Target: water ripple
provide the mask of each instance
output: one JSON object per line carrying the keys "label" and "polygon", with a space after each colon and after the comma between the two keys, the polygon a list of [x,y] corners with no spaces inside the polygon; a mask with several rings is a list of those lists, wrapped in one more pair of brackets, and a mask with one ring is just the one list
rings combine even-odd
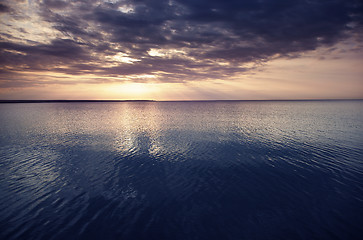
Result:
{"label": "water ripple", "polygon": [[[0,110],[4,112],[0,117],[0,239],[333,239],[360,239],[363,219],[363,147],[361,139],[363,135],[363,110],[361,101],[340,103],[328,102],[319,103],[234,103],[159,103],[137,104],[128,103],[98,104],[30,104],[28,109],[0,105]],[[330,111],[322,111],[326,106]]]}

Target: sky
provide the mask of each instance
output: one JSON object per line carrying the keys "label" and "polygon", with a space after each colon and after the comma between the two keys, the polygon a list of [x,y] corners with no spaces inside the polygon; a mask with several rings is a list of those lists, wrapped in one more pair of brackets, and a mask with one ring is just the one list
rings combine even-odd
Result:
{"label": "sky", "polygon": [[321,99],[350,99],[363,98],[363,3],[359,0],[104,0],[70,0],[66,1],[48,0],[39,1],[27,0],[0,0],[0,99],[106,99],[193,100]]}

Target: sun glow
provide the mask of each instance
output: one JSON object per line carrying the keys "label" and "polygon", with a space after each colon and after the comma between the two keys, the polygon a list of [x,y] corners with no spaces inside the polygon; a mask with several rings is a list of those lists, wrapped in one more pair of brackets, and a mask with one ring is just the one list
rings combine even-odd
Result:
{"label": "sun glow", "polygon": [[129,55],[125,53],[120,52],[115,55],[113,56],[107,56],[106,59],[110,61],[113,61],[117,63],[125,63],[132,64],[132,63],[140,61],[139,59],[134,59],[136,58],[129,57]]}
{"label": "sun glow", "polygon": [[121,99],[140,100],[153,100],[159,91],[159,87],[155,84],[149,83],[126,83],[117,85],[112,85],[106,90],[109,94],[114,96],[118,95],[120,100]]}

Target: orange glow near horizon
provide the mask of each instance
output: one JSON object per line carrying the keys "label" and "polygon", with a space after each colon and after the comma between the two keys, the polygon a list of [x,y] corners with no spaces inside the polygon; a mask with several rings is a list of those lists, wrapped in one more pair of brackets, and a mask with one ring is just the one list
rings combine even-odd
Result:
{"label": "orange glow near horizon", "polygon": [[287,99],[334,99],[363,98],[363,85],[362,81],[363,69],[358,66],[362,63],[362,58],[356,54],[349,53],[351,58],[318,60],[314,55],[306,58],[290,59],[285,60],[281,59],[275,60],[262,67],[264,71],[256,71],[249,74],[243,74],[220,80],[212,80],[186,81],[182,83],[166,83],[158,82],[156,77],[147,76],[147,82],[143,83],[133,82],[132,77],[119,83],[111,78],[103,83],[91,83],[98,80],[91,75],[83,76],[75,76],[57,73],[29,73],[27,81],[31,81],[34,78],[42,78],[42,84],[22,88],[12,87],[0,89],[0,99],[66,99],[71,100],[84,99],[97,100],[95,99],[117,100],[228,100]]}

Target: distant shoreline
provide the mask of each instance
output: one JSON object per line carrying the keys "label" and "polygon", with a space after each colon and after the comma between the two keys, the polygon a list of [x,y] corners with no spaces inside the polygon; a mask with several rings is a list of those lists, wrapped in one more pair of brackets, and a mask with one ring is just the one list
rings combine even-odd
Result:
{"label": "distant shoreline", "polygon": [[0,100],[0,103],[59,103],[57,102],[62,103],[83,102],[124,102],[156,102],[153,100]]}
{"label": "distant shoreline", "polygon": [[94,103],[121,102],[275,102],[282,101],[280,102],[295,101],[330,101],[362,101],[363,99],[285,99],[279,99],[281,100],[276,99],[273,99],[269,100],[168,100],[164,101],[150,100],[0,100],[0,104],[3,103]]}

